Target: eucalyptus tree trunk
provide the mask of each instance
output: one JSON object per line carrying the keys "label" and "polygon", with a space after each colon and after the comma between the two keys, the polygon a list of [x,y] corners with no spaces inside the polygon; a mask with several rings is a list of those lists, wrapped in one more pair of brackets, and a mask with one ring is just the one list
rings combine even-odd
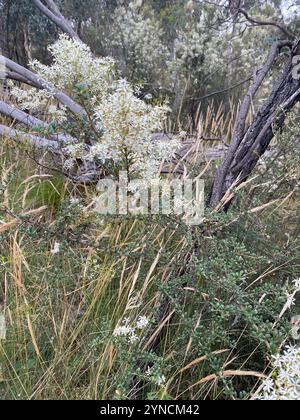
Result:
{"label": "eucalyptus tree trunk", "polygon": [[[216,206],[222,199],[228,190],[245,182],[256,166],[260,158],[264,155],[270,144],[274,136],[275,132],[283,127],[288,112],[292,110],[296,103],[300,101],[300,80],[295,78],[293,74],[294,65],[293,60],[300,52],[300,41],[296,40],[292,46],[290,42],[278,42],[274,44],[270,52],[269,57],[265,65],[256,72],[253,83],[250,88],[243,102],[236,122],[234,135],[227,154],[224,159],[217,172],[209,201],[209,207]],[[283,47],[289,47],[290,51],[283,70],[274,85],[271,93],[261,108],[255,116],[251,125],[246,128],[246,121],[252,101],[262,84],[265,78],[269,73],[280,51]],[[228,207],[229,202],[226,202],[224,207]]]}

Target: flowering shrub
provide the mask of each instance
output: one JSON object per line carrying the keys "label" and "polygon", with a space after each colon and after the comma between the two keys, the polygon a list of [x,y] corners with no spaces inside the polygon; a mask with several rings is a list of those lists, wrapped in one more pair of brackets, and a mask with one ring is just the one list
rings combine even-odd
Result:
{"label": "flowering shrub", "polygon": [[[262,186],[261,197],[240,199],[242,208],[225,214],[207,214],[205,240],[200,241],[202,260],[191,258],[194,248],[190,228],[166,217],[136,221],[114,218],[104,219],[88,209],[90,198],[82,195],[70,183],[61,185],[58,206],[37,196],[31,196],[30,209],[48,205],[49,211],[43,216],[22,216],[24,203],[28,205],[28,193],[41,179],[40,167],[27,158],[25,149],[13,147],[13,153],[0,155],[3,170],[0,177],[0,219],[5,222],[12,220],[4,207],[11,200],[10,214],[20,218],[19,224],[0,234],[0,271],[4,279],[18,278],[20,282],[11,281],[8,304],[12,316],[7,318],[8,339],[1,344],[0,356],[5,380],[1,384],[1,397],[25,399],[34,394],[39,399],[167,399],[178,400],[249,399],[255,391],[258,379],[247,376],[227,377],[223,372],[258,372],[260,376],[265,372],[272,354],[276,354],[291,332],[289,307],[293,302],[293,294],[300,285],[286,280],[299,278],[299,221],[290,210],[287,214],[289,230],[285,228],[282,207],[252,214],[248,210],[266,203],[266,185]],[[159,346],[146,345],[154,337],[162,336]],[[26,286],[26,300],[20,295],[20,284]],[[57,189],[59,185],[52,176],[47,183]],[[269,180],[264,172],[257,187]],[[187,264],[190,271],[182,275],[181,268]],[[24,185],[24,167],[28,164],[28,171]],[[271,379],[277,383],[277,370]],[[293,307],[295,315],[300,313],[298,307]],[[21,197],[14,192],[23,189]],[[168,321],[164,314],[173,314]],[[41,357],[46,363],[41,367]]]}
{"label": "flowering shrub", "polygon": [[134,173],[149,179],[156,175],[157,171],[162,160],[171,156],[178,145],[177,139],[168,142],[152,140],[152,133],[161,131],[163,128],[163,123],[166,117],[168,109],[163,106],[155,106],[149,105],[135,96],[133,88],[125,81],[121,81],[117,83],[115,91],[104,100],[95,110],[95,114],[98,130],[103,132],[101,141],[91,148],[89,155],[92,159],[96,158],[103,162],[108,159],[127,170],[129,174]]}
{"label": "flowering shrub", "polygon": [[195,76],[198,74],[206,75],[214,71],[218,65],[221,67],[224,59],[220,53],[220,41],[216,39],[210,39],[200,23],[193,25],[188,25],[180,31],[178,32],[177,37],[174,42],[175,58],[175,62],[181,69],[182,74],[185,74],[186,77],[190,77],[191,71]]}
{"label": "flowering shrub", "polygon": [[127,342],[130,344],[134,344],[135,342],[139,341],[139,338],[138,333],[142,331],[147,328],[150,322],[150,320],[145,316],[140,316],[134,326],[130,325],[130,320],[126,318],[125,320],[124,318],[122,325],[117,327],[114,332],[113,335],[115,337],[125,337]]}
{"label": "flowering shrub", "polygon": [[[117,80],[114,75],[113,67],[115,62],[110,58],[95,58],[87,45],[80,42],[71,40],[63,34],[56,43],[48,48],[53,57],[53,65],[47,66],[35,61],[31,64],[40,77],[51,87],[50,91],[24,90],[17,88],[13,89],[13,94],[21,104],[24,109],[47,111],[56,124],[62,124],[71,119],[66,108],[53,104],[47,107],[48,103],[57,89],[65,91],[83,107],[87,115],[86,121],[77,121],[70,125],[70,134],[78,140],[69,144],[66,150],[69,157],[65,164],[65,169],[70,169],[75,165],[77,160],[88,162],[96,162],[105,168],[107,173],[117,175],[120,170],[126,170],[130,176],[140,176],[149,180],[157,174],[161,161],[170,158],[178,145],[178,140],[174,139],[167,142],[153,139],[153,133],[162,131],[164,122],[168,112],[168,107],[164,105],[154,106],[138,98],[138,92],[128,83],[124,80]],[[68,125],[64,125],[64,133],[68,129]]]}
{"label": "flowering shrub", "polygon": [[[124,318],[121,324],[117,327],[115,329],[113,333],[114,343],[119,352],[119,356],[121,359],[125,356],[129,363],[127,370],[129,374],[129,379],[133,375],[138,377],[142,380],[152,384],[157,387],[160,387],[164,385],[166,381],[166,377],[162,372],[162,360],[150,352],[144,352],[141,348],[145,339],[147,330],[151,324],[151,320],[146,316],[139,316],[136,322],[133,323],[129,318]],[[145,361],[148,366],[147,369],[143,369],[139,368],[133,373],[131,369],[136,365],[136,360],[140,358]],[[130,366],[131,362],[134,365]],[[152,364],[150,367],[148,363]],[[125,372],[122,373],[126,376]]]}
{"label": "flowering shrub", "polygon": [[65,90],[70,94],[74,93],[74,88],[79,87],[84,87],[86,91],[93,100],[100,100],[103,96],[107,94],[109,87],[110,89],[113,73],[114,61],[110,58],[102,58],[94,57],[89,47],[81,42],[69,39],[66,35],[61,35],[58,41],[48,47],[48,49],[53,58],[53,64],[49,66],[44,65],[36,60],[31,63],[32,68],[44,79],[52,84],[59,90]]}
{"label": "flowering shrub", "polygon": [[163,72],[164,62],[169,55],[167,47],[162,42],[163,31],[159,22],[154,15],[150,12],[146,18],[139,10],[142,5],[141,0],[129,2],[128,8],[123,3],[116,8],[113,18],[113,24],[109,34],[109,39],[108,50],[112,55],[117,51],[120,62],[119,65],[124,76],[129,76],[131,80],[141,82],[152,81],[156,83],[158,78]]}
{"label": "flowering shrub", "polygon": [[[263,385],[263,395],[259,397],[259,399],[266,400],[300,400],[300,378],[299,374],[300,370],[300,348],[287,346],[282,356],[280,355],[273,356],[273,362],[274,372],[271,377],[266,380]],[[300,292],[300,279],[294,280],[294,290],[290,293],[286,293],[287,300],[279,316],[280,319],[288,309],[292,309],[290,308],[296,304],[296,294]]]}
{"label": "flowering shrub", "polygon": [[149,378],[150,382],[152,382],[154,385],[161,386],[166,382],[166,378],[165,375],[161,374],[161,371],[159,367],[152,367],[151,369],[149,366],[146,372],[146,377]]}

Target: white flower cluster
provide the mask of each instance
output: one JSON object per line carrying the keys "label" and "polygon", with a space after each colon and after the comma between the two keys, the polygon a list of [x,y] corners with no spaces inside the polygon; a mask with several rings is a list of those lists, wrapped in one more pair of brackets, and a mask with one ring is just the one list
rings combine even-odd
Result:
{"label": "white flower cluster", "polygon": [[97,123],[97,128],[102,131],[101,141],[91,148],[88,157],[91,160],[97,159],[104,163],[107,160],[111,160],[123,169],[128,171],[129,175],[141,176],[145,179],[150,179],[156,175],[162,160],[170,158],[180,143],[176,139],[167,141],[156,141],[152,139],[152,134],[163,129],[163,124],[169,109],[164,106],[152,106],[137,98],[132,87],[125,81],[123,80],[118,83],[114,92],[106,97],[95,111],[95,116]]}
{"label": "white flower cluster", "polygon": [[11,94],[16,100],[20,109],[26,110],[27,109],[31,111],[36,112],[45,107],[50,98],[50,96],[46,91],[40,90],[33,88],[26,89],[22,89],[14,85],[11,91]]}
{"label": "white flower cluster", "polygon": [[114,330],[113,336],[116,337],[125,337],[127,342],[130,344],[133,344],[139,341],[138,331],[141,331],[148,327],[150,320],[145,316],[140,316],[133,327],[130,324],[130,320],[126,318],[125,320],[124,318],[122,325],[118,327]]}
{"label": "white flower cluster", "polygon": [[[161,141],[153,141],[153,133],[162,131],[165,119],[169,110],[167,106],[154,106],[138,98],[137,93],[131,85],[124,80],[115,80],[113,69],[113,60],[109,58],[95,58],[87,45],[70,39],[63,34],[56,43],[48,48],[53,56],[53,65],[46,66],[36,61],[32,64],[39,76],[53,88],[65,91],[86,109],[89,117],[87,122],[93,139],[91,148],[87,146],[84,142],[72,143],[66,149],[69,155],[65,165],[65,169],[71,169],[77,158],[87,162],[95,161],[114,169],[114,175],[120,170],[126,170],[130,176],[139,177],[150,180],[157,173],[162,160],[170,159],[179,144],[179,140]],[[16,88],[15,93],[24,108],[35,109],[47,107],[47,111],[58,118],[54,121],[63,122],[67,117],[67,110],[48,103],[52,93],[34,90],[24,91]],[[78,127],[78,138],[80,138],[82,127]]]}
{"label": "white flower cluster", "polygon": [[292,347],[287,346],[283,354],[275,356],[273,361],[274,371],[273,377],[268,379],[264,382],[263,395],[258,398],[262,400],[300,400],[300,348]]}
{"label": "white flower cluster", "polygon": [[215,37],[213,32],[208,34],[200,19],[200,22],[189,21],[188,24],[177,30],[177,35],[172,46],[173,52],[171,58],[167,60],[168,84],[168,90],[175,91],[178,98],[174,103],[180,102],[182,97],[186,94],[186,88],[192,94],[194,89],[202,89],[204,85],[209,89],[211,80],[211,74],[215,74],[217,69],[221,79],[224,74],[224,58],[225,54],[224,41],[223,37]]}
{"label": "white flower cluster", "polygon": [[177,39],[175,39],[174,45],[177,62],[188,70],[199,72],[201,71],[206,74],[212,71],[223,62],[220,52],[222,49],[218,48],[216,38],[209,39],[206,33],[201,29],[201,25],[199,24],[195,26],[189,26],[179,32]]}
{"label": "white flower cluster", "polygon": [[53,58],[53,65],[47,66],[36,60],[31,63],[32,68],[44,79],[55,86],[58,90],[66,90],[71,95],[75,87],[80,87],[85,89],[92,96],[94,100],[98,100],[105,95],[110,87],[113,75],[114,61],[110,58],[95,58],[87,45],[79,41],[70,39],[65,35],[61,35],[58,41],[47,47]]}
{"label": "white flower cluster", "polygon": [[129,74],[135,80],[143,81],[151,79],[157,73],[155,69],[162,73],[163,63],[167,58],[168,54],[168,50],[162,41],[163,33],[158,20],[151,16],[144,17],[142,13],[139,9],[142,5],[142,1],[131,1],[127,8],[123,5],[119,6],[114,12],[113,23],[109,36],[111,45],[110,46],[112,55],[117,51],[121,51],[124,53],[119,54],[120,66],[124,76]]}
{"label": "white flower cluster", "polygon": [[299,279],[295,279],[293,282],[295,289],[296,292],[300,292],[300,277]]}
{"label": "white flower cluster", "polygon": [[53,122],[53,120],[61,124],[67,120],[67,111],[65,106],[61,104],[58,104],[51,100],[52,94],[45,90],[41,90],[34,88],[23,89],[14,85],[13,86],[10,92],[15,99],[20,109],[25,110],[29,110],[37,115],[41,112],[43,116],[49,117]]}

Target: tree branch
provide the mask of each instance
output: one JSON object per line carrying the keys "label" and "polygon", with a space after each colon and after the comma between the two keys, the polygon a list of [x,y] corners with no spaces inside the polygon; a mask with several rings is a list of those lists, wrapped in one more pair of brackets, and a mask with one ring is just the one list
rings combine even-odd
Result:
{"label": "tree branch", "polygon": [[15,108],[14,108],[3,101],[0,101],[0,114],[4,115],[12,119],[17,121],[30,127],[49,127],[46,123],[41,120],[22,111]]}
{"label": "tree branch", "polygon": [[59,142],[43,138],[30,134],[28,134],[0,124],[0,136],[7,137],[19,143],[23,143],[41,149],[46,149],[52,151],[58,151],[62,149]]}
{"label": "tree branch", "polygon": [[47,1],[49,8],[43,4],[40,0],[32,0],[32,1],[44,15],[45,15],[63,31],[73,39],[79,41],[81,41],[79,37],[75,31],[73,29],[70,23],[63,16],[56,5],[53,1]]}
{"label": "tree branch", "polygon": [[277,22],[269,21],[260,21],[250,17],[246,11],[242,9],[238,9],[237,14],[241,14],[251,23],[257,26],[272,26],[276,27],[283,32],[284,35],[293,40],[296,38],[296,35],[291,32],[281,24]]}
{"label": "tree branch", "polygon": [[57,92],[54,86],[50,84],[29,70],[25,68],[11,60],[3,56],[0,56],[0,62],[4,63],[5,68],[11,71],[20,75],[32,84],[40,86],[44,89],[51,93],[57,100],[68,108],[72,112],[77,115],[85,115],[85,112],[82,107],[75,102],[68,96],[62,92]]}
{"label": "tree branch", "polygon": [[[49,124],[35,117],[30,115],[23,111],[13,107],[5,102],[0,100],[0,114],[1,114],[13,120],[23,124],[31,128],[36,126],[36,128],[41,127],[47,130],[49,128]],[[68,135],[62,133],[59,133],[49,136],[60,142],[65,144],[69,142],[74,142],[75,144],[77,140]]]}
{"label": "tree branch", "polygon": [[50,10],[59,17],[63,17],[63,16],[60,11],[58,7],[53,0],[45,0],[45,2]]}
{"label": "tree branch", "polygon": [[231,86],[221,90],[213,92],[204,96],[200,97],[190,97],[186,99],[189,99],[197,100],[201,101],[220,94],[228,92],[237,88],[251,81],[251,77],[248,77],[248,78],[241,81]]}
{"label": "tree branch", "polygon": [[4,75],[5,78],[29,85],[38,89],[43,89],[43,87],[40,83],[40,85],[34,83],[18,73],[10,71],[7,71]]}

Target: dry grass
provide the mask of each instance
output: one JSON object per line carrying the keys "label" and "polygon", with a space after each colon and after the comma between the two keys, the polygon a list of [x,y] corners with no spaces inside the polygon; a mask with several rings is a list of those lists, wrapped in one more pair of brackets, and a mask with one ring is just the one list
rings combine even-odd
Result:
{"label": "dry grass", "polygon": [[[164,221],[116,220],[101,224],[89,219],[89,212],[83,209],[79,219],[67,219],[62,227],[58,222],[60,208],[66,197],[75,191],[72,185],[34,162],[25,149],[16,147],[3,138],[0,149],[1,181],[9,181],[1,202],[0,233],[0,308],[7,322],[7,339],[0,343],[0,359],[2,366],[0,388],[3,398],[26,399],[85,399],[134,398],[144,392],[134,388],[127,390],[120,389],[120,379],[128,367],[132,350],[128,348],[128,358],[120,359],[120,351],[111,339],[114,329],[128,316],[133,323],[141,315],[153,316],[162,303],[162,288],[167,287],[174,274],[174,268],[190,260],[190,237]],[[155,325],[142,343],[140,351],[145,350],[163,331],[165,337],[161,344],[160,352],[173,369],[164,387],[158,389],[154,386],[150,391],[159,399],[189,397],[193,399],[219,396],[218,385],[221,377],[234,378],[251,376],[254,380],[264,378],[264,373],[245,369],[243,361],[238,370],[231,365],[236,362],[233,352],[226,348],[215,348],[214,356],[222,358],[223,364],[219,374],[207,372],[207,354],[199,354],[196,358],[192,356],[193,339],[187,339],[183,358],[178,361],[174,338],[186,327],[174,314],[173,308]],[[232,104],[229,113],[222,105],[215,113],[212,106],[204,115],[199,109],[197,142],[205,147],[228,142],[232,134],[237,107]],[[90,226],[76,239],[68,241],[60,255],[52,254],[54,243],[69,232],[70,238],[86,219]],[[77,192],[84,196],[86,208],[93,193],[87,188]],[[202,321],[201,313],[191,327],[191,331],[196,331]],[[253,207],[252,215],[266,210],[268,205]],[[196,293],[192,286],[186,289],[187,295]],[[191,369],[198,374],[191,382]],[[201,175],[210,169],[209,161]],[[197,167],[197,155],[193,164]],[[254,352],[248,355],[250,360]]]}

